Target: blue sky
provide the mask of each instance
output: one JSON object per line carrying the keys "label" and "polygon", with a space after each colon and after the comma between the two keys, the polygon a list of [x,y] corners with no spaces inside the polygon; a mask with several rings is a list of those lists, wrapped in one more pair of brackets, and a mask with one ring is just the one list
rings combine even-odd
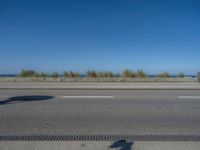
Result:
{"label": "blue sky", "polygon": [[33,69],[39,71],[51,72],[56,71],[61,72],[65,70],[73,70],[83,73],[89,69],[104,71],[109,70],[115,72],[119,72],[126,68],[134,70],[142,69],[148,73],[157,73],[163,71],[168,71],[171,73],[183,72],[189,74],[194,74],[200,70],[200,0],[83,0],[64,0],[49,1],[35,0],[0,0],[0,73],[16,73],[23,69]]}

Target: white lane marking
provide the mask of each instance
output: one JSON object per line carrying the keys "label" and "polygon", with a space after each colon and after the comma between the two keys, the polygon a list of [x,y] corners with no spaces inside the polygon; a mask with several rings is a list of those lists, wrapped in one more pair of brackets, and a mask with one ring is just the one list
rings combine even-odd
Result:
{"label": "white lane marking", "polygon": [[179,99],[200,99],[200,96],[178,96]]}
{"label": "white lane marking", "polygon": [[102,98],[106,99],[110,98],[114,98],[114,96],[61,96],[64,98]]}

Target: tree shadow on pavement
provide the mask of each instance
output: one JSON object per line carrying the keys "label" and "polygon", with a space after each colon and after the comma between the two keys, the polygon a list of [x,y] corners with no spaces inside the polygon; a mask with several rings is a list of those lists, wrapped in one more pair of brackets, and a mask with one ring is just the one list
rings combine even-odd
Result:
{"label": "tree shadow on pavement", "polygon": [[0,101],[0,105],[13,104],[23,102],[35,101],[39,101],[48,100],[53,98],[53,96],[47,96],[35,95],[31,95],[29,96],[20,96],[12,97],[6,100]]}
{"label": "tree shadow on pavement", "polygon": [[121,148],[118,150],[131,150],[132,146],[134,143],[135,142],[126,142],[126,140],[120,140],[115,142],[110,146],[108,147],[111,148]]}

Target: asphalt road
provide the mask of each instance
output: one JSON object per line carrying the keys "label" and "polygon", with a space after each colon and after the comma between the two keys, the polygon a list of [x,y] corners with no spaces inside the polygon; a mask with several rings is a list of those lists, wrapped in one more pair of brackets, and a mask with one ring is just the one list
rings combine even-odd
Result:
{"label": "asphalt road", "polygon": [[0,136],[5,135],[193,135],[200,135],[200,90],[0,90]]}

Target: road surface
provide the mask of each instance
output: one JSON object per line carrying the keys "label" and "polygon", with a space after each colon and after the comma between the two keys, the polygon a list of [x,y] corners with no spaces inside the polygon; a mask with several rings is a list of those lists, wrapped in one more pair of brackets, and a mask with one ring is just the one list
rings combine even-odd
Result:
{"label": "road surface", "polygon": [[175,135],[182,136],[200,136],[200,90],[0,90],[0,136],[15,135],[87,135],[152,135],[171,136]]}

